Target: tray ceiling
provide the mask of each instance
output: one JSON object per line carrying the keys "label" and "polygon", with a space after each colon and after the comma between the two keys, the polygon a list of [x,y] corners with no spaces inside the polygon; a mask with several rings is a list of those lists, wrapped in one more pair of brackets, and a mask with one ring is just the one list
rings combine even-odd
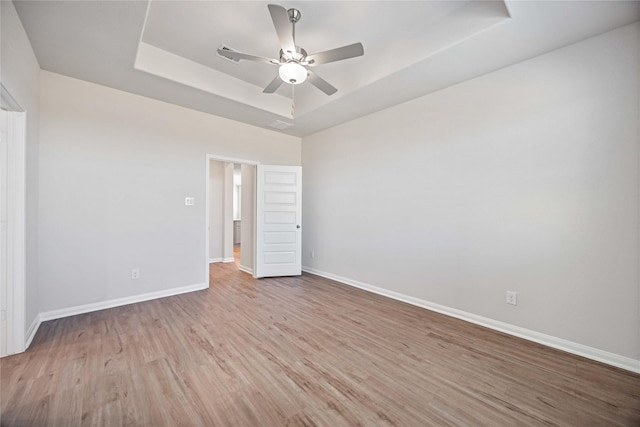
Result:
{"label": "tray ceiling", "polygon": [[279,43],[265,2],[181,1],[14,1],[42,69],[55,72],[266,128],[277,121],[293,125],[276,131],[303,136],[461,82],[640,19],[639,2],[591,1],[587,2],[417,1],[400,2],[368,1],[357,2],[305,1],[277,3],[301,11],[303,17],[296,26],[296,42],[310,54],[357,42],[364,44],[365,56],[315,67],[314,71],[339,89],[335,95],[327,96],[308,83],[295,86],[295,108],[292,112],[291,86],[284,83],[275,94],[263,94],[262,89],[277,75],[277,66],[249,61],[232,62],[217,55],[215,50],[222,44],[242,52],[277,59]]}

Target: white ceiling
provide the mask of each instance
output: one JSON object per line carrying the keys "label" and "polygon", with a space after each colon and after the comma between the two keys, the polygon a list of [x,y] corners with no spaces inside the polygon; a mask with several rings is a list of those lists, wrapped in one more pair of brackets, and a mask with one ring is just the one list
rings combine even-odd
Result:
{"label": "white ceiling", "polygon": [[295,86],[295,114],[291,114],[291,85],[285,84],[274,94],[263,94],[262,89],[277,75],[277,66],[249,61],[231,62],[216,55],[217,46],[223,44],[241,52],[272,58],[278,58],[279,43],[265,2],[259,1],[14,1],[41,67],[47,70],[266,128],[277,119],[294,125],[280,132],[303,136],[444,88],[624,25],[640,20],[640,1],[533,1],[409,1],[405,2],[363,1],[298,1],[276,3],[301,10],[302,18],[296,26],[296,42],[310,54],[357,42],[364,44],[365,56],[315,67],[314,71],[339,89],[335,95],[327,96],[308,83]]}

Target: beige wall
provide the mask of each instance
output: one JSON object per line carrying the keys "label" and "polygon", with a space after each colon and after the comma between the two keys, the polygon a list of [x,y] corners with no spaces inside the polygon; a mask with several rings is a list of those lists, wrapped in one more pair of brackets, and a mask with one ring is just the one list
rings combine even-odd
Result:
{"label": "beige wall", "polygon": [[[639,214],[639,80],[640,24],[636,23],[392,108],[353,121],[303,139],[304,213],[303,265],[308,268],[418,300],[425,301],[640,361]],[[505,290],[518,291],[518,306],[505,305]]]}
{"label": "beige wall", "polygon": [[[186,286],[205,283],[205,255],[207,243],[205,201],[207,154],[255,161],[267,164],[300,165],[300,139],[44,71],[41,75],[40,212],[40,277],[46,277],[46,285],[40,288],[41,311],[48,311]],[[140,268],[140,280],[130,280],[131,268]],[[195,207],[185,206],[183,199],[188,196],[195,197]]]}

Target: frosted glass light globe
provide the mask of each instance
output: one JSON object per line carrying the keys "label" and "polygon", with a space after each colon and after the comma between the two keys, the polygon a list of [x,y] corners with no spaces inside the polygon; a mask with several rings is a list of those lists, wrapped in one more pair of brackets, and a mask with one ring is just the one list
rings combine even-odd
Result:
{"label": "frosted glass light globe", "polygon": [[302,83],[306,80],[307,76],[307,70],[301,65],[297,63],[293,62],[289,62],[281,65],[279,69],[279,75],[282,80],[287,83],[292,84],[298,84]]}

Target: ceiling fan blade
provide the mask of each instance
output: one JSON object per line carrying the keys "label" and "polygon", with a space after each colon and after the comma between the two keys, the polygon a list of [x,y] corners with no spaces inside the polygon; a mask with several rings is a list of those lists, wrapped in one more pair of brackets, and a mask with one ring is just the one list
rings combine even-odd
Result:
{"label": "ceiling fan blade", "polygon": [[273,23],[281,45],[282,52],[290,52],[295,54],[296,51],[293,36],[293,28],[286,8],[278,5],[269,4],[268,7]]}
{"label": "ceiling fan blade", "polygon": [[283,82],[283,81],[278,74],[263,91],[263,93],[273,93],[280,87]]}
{"label": "ceiling fan blade", "polygon": [[338,61],[355,57],[362,56],[364,53],[363,45],[360,43],[356,43],[349,45],[310,55],[306,56],[306,61],[311,65],[325,64],[328,63]]}
{"label": "ceiling fan blade", "polygon": [[260,62],[272,64],[276,65],[280,62],[278,60],[252,55],[230,50],[222,49],[218,48],[217,51],[219,55],[235,60],[247,60]]}
{"label": "ceiling fan blade", "polygon": [[308,69],[308,81],[313,85],[329,96],[337,92],[337,88],[334,87],[326,81],[313,72]]}

